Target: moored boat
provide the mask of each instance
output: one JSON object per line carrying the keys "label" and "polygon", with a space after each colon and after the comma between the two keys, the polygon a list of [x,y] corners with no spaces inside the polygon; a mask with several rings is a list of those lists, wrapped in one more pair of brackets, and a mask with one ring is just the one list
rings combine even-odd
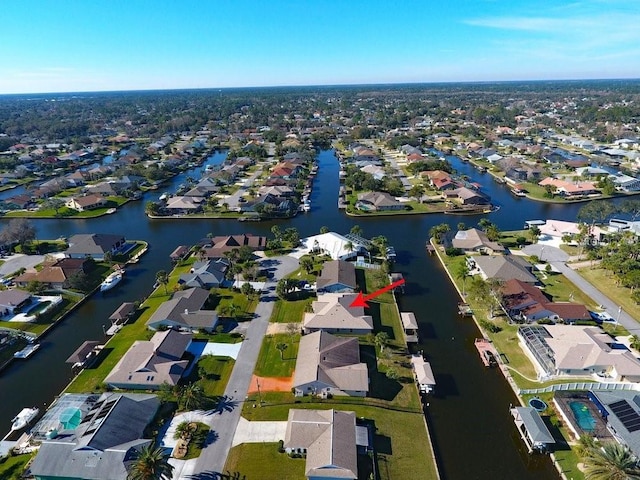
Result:
{"label": "moored boat", "polygon": [[35,419],[39,412],[39,409],[35,407],[31,408],[23,408],[17,416],[12,419],[12,425],[11,430],[13,431],[20,430],[26,427],[29,423]]}
{"label": "moored boat", "polygon": [[103,292],[109,290],[116,286],[122,279],[124,271],[121,269],[115,271],[105,278],[105,279],[101,284],[99,289]]}
{"label": "moored boat", "polygon": [[21,350],[17,352],[14,353],[14,358],[19,359],[26,359],[30,357],[33,353],[39,349],[40,345],[41,344],[35,343],[31,343]]}

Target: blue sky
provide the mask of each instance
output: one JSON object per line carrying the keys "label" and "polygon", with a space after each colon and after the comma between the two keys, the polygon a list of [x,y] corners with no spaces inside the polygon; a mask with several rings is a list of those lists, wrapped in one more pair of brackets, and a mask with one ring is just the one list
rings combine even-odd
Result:
{"label": "blue sky", "polygon": [[297,85],[603,78],[640,78],[640,1],[634,0],[538,0],[269,0],[62,0],[10,0],[2,3],[2,26],[0,30],[0,94],[9,93]]}

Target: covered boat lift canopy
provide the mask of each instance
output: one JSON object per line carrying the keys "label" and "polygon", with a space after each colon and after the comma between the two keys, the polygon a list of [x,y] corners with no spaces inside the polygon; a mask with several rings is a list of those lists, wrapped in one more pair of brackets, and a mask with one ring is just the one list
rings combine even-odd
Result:
{"label": "covered boat lift canopy", "polygon": [[550,446],[556,444],[555,440],[537,411],[532,407],[517,407],[510,409],[515,423],[523,439],[529,448],[530,452],[534,450],[545,452],[548,451]]}

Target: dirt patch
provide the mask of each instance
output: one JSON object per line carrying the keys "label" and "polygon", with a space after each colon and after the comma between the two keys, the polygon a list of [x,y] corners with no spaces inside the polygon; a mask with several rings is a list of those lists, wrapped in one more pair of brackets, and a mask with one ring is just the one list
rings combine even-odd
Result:
{"label": "dirt patch", "polygon": [[[287,327],[288,323],[269,323],[266,334],[269,335],[281,334],[288,333],[287,331]],[[296,326],[299,330],[299,324],[295,323]]]}
{"label": "dirt patch", "polygon": [[292,377],[260,377],[253,374],[248,393],[258,393],[258,384],[261,392],[275,391],[280,392],[287,392],[291,390],[292,386]]}

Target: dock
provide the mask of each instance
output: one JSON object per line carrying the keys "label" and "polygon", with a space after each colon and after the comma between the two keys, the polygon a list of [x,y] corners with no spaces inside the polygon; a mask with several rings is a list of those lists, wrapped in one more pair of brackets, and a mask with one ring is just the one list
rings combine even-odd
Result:
{"label": "dock", "polygon": [[420,392],[427,394],[433,392],[436,384],[434,375],[429,362],[425,361],[421,353],[411,355],[411,362],[414,372],[417,385]]}
{"label": "dock", "polygon": [[498,365],[498,352],[490,341],[484,338],[477,338],[474,343],[475,348],[477,349],[480,356],[482,362],[485,367],[492,367]]}
{"label": "dock", "polygon": [[419,339],[418,334],[418,323],[415,316],[413,312],[401,312],[400,315],[403,327],[403,331],[406,343],[418,343]]}
{"label": "dock", "polygon": [[459,303],[458,306],[458,313],[463,316],[469,316],[473,315],[473,311],[469,305],[465,303]]}
{"label": "dock", "polygon": [[428,240],[426,243],[426,250],[427,252],[430,256],[435,254],[435,249],[433,245],[432,246]]}
{"label": "dock", "polygon": [[32,354],[40,348],[40,344],[36,343],[33,343],[26,346],[26,347],[19,351],[14,353],[13,357],[17,359],[25,359],[29,358]]}

